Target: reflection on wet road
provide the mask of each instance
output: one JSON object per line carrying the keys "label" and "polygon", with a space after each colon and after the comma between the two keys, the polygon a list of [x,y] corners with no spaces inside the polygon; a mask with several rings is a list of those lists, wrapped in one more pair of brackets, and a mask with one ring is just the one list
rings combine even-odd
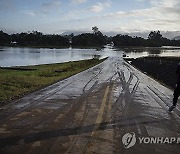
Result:
{"label": "reflection on wet road", "polygon": [[26,96],[15,102],[9,104],[0,108],[0,153],[78,153],[155,153],[178,153],[180,146],[174,143],[170,144],[141,144],[137,142],[133,147],[126,149],[122,142],[122,137],[127,133],[134,132],[137,137],[180,137],[180,110],[179,105],[172,114],[168,113],[168,108],[171,104],[172,96],[172,91],[161,85],[157,82],[143,74],[125,62],[119,57],[111,57],[97,66],[64,80]]}

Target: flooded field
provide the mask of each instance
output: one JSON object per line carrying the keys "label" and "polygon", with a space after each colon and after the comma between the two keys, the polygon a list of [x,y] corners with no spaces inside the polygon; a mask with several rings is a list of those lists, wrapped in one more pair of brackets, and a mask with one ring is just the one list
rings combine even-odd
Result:
{"label": "flooded field", "polygon": [[134,58],[146,56],[173,56],[177,57],[178,55],[180,58],[180,47],[173,47],[151,48],[132,48],[114,49],[110,47],[106,46],[104,46],[106,47],[100,50],[92,49],[80,49],[68,48],[60,49],[38,48],[28,48],[0,47],[0,66],[19,66],[34,65],[43,64],[58,63],[88,59],[95,58],[103,58],[108,56],[111,57],[121,57],[123,52],[125,52],[129,57]]}
{"label": "flooded field", "polygon": [[107,48],[101,50],[91,49],[75,49],[69,48],[59,49],[39,48],[22,48],[4,47],[0,47],[0,66],[18,66],[35,65],[42,64],[59,63],[73,61],[89,59],[96,58],[103,58],[109,56],[117,56],[121,55],[122,51],[112,52],[113,51]]}
{"label": "flooded field", "polygon": [[164,57],[180,57],[180,47],[165,46],[163,47],[157,48],[151,47],[133,48],[125,48],[124,50],[128,57],[129,56],[131,58],[147,57],[148,56]]}

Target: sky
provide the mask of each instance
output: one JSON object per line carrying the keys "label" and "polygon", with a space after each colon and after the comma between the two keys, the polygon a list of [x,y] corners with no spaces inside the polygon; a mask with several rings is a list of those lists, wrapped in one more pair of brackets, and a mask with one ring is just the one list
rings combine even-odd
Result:
{"label": "sky", "polygon": [[67,31],[85,31],[90,32],[93,26],[97,26],[101,32],[116,32],[118,33],[125,32],[129,33],[134,32],[145,32],[153,30],[168,31],[180,31],[180,0],[0,0],[0,30],[2,30],[9,33],[26,32],[34,30],[42,32],[46,34],[60,34]]}

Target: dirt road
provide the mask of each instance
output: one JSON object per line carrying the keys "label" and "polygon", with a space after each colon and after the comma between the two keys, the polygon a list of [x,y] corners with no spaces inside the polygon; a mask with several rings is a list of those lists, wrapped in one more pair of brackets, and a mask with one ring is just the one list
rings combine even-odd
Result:
{"label": "dirt road", "polygon": [[[180,144],[177,144],[180,139],[180,109],[179,104],[173,113],[168,113],[168,108],[171,104],[172,96],[172,91],[166,88],[129,65],[121,58],[111,57],[97,66],[41,90],[26,96],[17,101],[0,108],[0,153],[28,153],[32,154],[41,153],[55,153],[59,154],[70,153],[74,154],[89,153],[103,153],[107,154],[116,153],[144,153],[161,153],[165,154],[174,153],[179,153],[180,149]],[[173,142],[167,141],[172,138]],[[127,133],[128,136],[123,136]]]}

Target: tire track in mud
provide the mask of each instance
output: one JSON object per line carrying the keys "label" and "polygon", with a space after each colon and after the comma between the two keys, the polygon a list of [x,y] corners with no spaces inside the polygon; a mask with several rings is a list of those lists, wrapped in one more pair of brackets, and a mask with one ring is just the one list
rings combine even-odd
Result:
{"label": "tire track in mud", "polygon": [[[73,121],[73,118],[76,113],[80,109],[80,105],[81,107],[83,102],[85,101],[88,96],[94,89],[97,85],[97,82],[95,82],[95,84],[85,93],[77,99],[71,103],[68,104],[63,107],[62,110],[58,110],[57,112],[52,112],[49,116],[49,114],[41,119],[40,118],[37,122],[36,120],[36,124],[35,124],[31,127],[29,127],[30,130],[37,125],[39,125],[39,123],[44,123],[44,122],[48,124],[49,125],[53,124],[52,119],[55,119],[58,115],[63,109],[64,107],[64,109],[68,109],[68,110],[63,116],[60,120],[59,122],[62,126],[66,128],[69,124],[69,122]],[[84,118],[82,122],[83,123],[84,119],[85,121],[86,116],[88,113],[89,106],[89,102],[87,101],[84,102],[88,102],[86,104],[86,108],[83,115]],[[22,138],[24,141],[26,144],[26,139]],[[72,107],[70,108],[67,106],[71,106],[72,104]],[[32,142],[28,140],[28,144],[30,142]],[[18,139],[16,142],[17,142],[20,140]],[[8,143],[11,144],[11,141]],[[33,142],[33,137],[32,140]],[[44,127],[43,129],[45,129]],[[2,145],[1,146],[2,148]]]}
{"label": "tire track in mud", "polygon": [[[46,95],[44,95],[41,97],[35,100],[34,100],[27,105],[25,106],[20,109],[15,109],[8,111],[10,110],[5,110],[5,111],[1,113],[0,118],[1,116],[0,123],[0,124],[7,120],[8,119],[14,116],[27,109],[34,106],[35,104],[36,106],[36,103],[45,99],[55,94],[61,90],[62,90],[67,87],[75,81],[73,81],[69,83],[60,88],[56,89],[55,91],[51,92]],[[25,101],[21,99],[20,99],[19,101]],[[18,102],[17,100],[15,103]]]}
{"label": "tire track in mud", "polygon": [[[120,85],[122,85],[122,90],[118,98],[113,107],[114,108],[114,112],[112,114],[112,118],[114,125],[113,124],[114,132],[114,138],[116,139],[117,143],[121,143],[121,139],[119,134],[122,134],[122,132],[127,133],[127,132],[131,132],[132,126],[136,125],[136,130],[137,132],[141,130],[141,132],[145,132],[147,133],[146,129],[140,125],[139,124],[138,118],[132,118],[132,116],[130,112],[132,112],[130,109],[133,102],[133,98],[135,93],[136,92],[140,82],[138,76],[137,76],[128,68],[127,68],[130,72],[129,79],[128,77],[127,83],[125,79],[123,70],[121,70],[118,73],[120,81]],[[123,152],[124,154],[124,147],[119,145],[114,149],[116,149],[115,153]],[[123,118],[123,127],[121,128],[119,128],[119,123],[118,121]],[[133,84],[133,87],[131,91],[130,90],[130,84]],[[134,83],[132,83],[134,77],[135,79],[136,77],[136,82]],[[122,125],[120,122],[120,126]],[[131,117],[130,119],[128,118]],[[123,103],[124,101],[124,105]],[[124,129],[125,127],[125,131]]]}
{"label": "tire track in mud", "polygon": [[[160,91],[158,90],[160,89],[158,89],[152,85],[152,86],[154,89],[154,91],[151,87],[151,91],[153,91],[164,103],[168,106],[166,107],[170,107],[168,103],[167,102],[167,101],[172,102],[172,99],[171,99],[163,93]],[[179,118],[180,116],[180,111],[177,107],[174,111],[177,115]],[[149,87],[150,89],[150,86]],[[165,100],[165,98],[166,98],[166,99]],[[172,104],[171,103],[171,105],[172,105]]]}
{"label": "tire track in mud", "polygon": [[[139,79],[135,76],[133,72],[130,72],[130,75],[128,80],[127,83],[124,76],[124,72],[122,70],[119,72],[116,73],[119,75],[120,83],[121,86],[122,84],[122,90],[118,98],[115,103],[114,102],[113,108],[119,110],[119,105],[121,106],[121,110],[123,110],[123,109],[126,105],[126,103],[130,101],[130,99],[131,101],[139,84]],[[137,78],[137,82],[135,83],[131,92],[130,93],[130,89],[129,87],[134,76]],[[123,107],[122,105],[122,101],[123,102],[125,103]],[[113,114],[117,113],[116,112],[115,110]]]}
{"label": "tire track in mud", "polygon": [[[55,88],[53,87],[57,85],[57,87],[59,87],[58,86],[56,82],[55,84],[50,86],[50,89],[54,89],[56,90],[53,91],[48,93],[49,94],[44,95],[41,97],[35,100],[30,101],[28,104],[29,105],[26,105],[19,109],[14,109],[10,108],[10,112],[9,110],[5,110],[4,112],[1,112],[0,117],[0,124],[20,113],[28,109],[28,108],[32,108],[33,106],[37,105],[37,103],[46,99],[51,96],[56,94],[57,92],[61,91],[69,86],[73,83],[77,81],[79,79],[75,79],[77,80],[74,80],[67,84],[59,88],[57,88],[56,89]],[[84,90],[87,85],[91,81],[100,73],[101,73],[102,69],[101,67],[99,71],[95,76],[94,76],[90,79],[83,89],[83,93],[85,93]],[[18,100],[13,103],[6,105],[9,106],[11,106],[16,104],[17,103],[21,103],[21,101],[26,101],[22,99],[24,98],[22,98]],[[39,91],[32,93],[33,94],[39,93],[39,92],[43,91],[49,87],[47,87]],[[90,70],[93,71],[93,70],[94,69]],[[98,82],[94,83],[97,84],[97,83]],[[64,106],[67,107],[67,105]],[[69,105],[71,105],[70,103]],[[5,107],[7,108],[9,107]]]}
{"label": "tire track in mud", "polygon": [[[0,119],[0,124],[14,116],[27,109],[31,107],[32,107],[37,104],[37,102],[43,101],[44,100],[51,96],[56,94],[57,92],[61,91],[69,86],[73,83],[77,81],[79,79],[75,79],[77,80],[74,80],[67,84],[59,88],[58,82],[54,84],[49,86],[50,87],[46,87],[40,90],[26,96],[24,97],[29,97],[31,95],[37,95],[39,93],[46,91],[46,89],[50,92],[45,95],[41,96],[41,97],[34,100],[30,100],[30,101],[27,99],[28,102],[26,106],[26,103],[23,104],[25,105],[22,105],[22,107],[18,109],[14,107],[15,108],[10,107],[13,105],[17,105],[20,104],[21,106],[21,103],[26,102],[26,98],[24,101],[24,98],[20,98],[20,99],[11,103],[7,105],[2,107],[3,108],[6,110],[2,111],[1,110]],[[91,78],[89,82],[95,78],[100,72],[101,74],[102,69],[101,67],[97,69],[101,69],[100,70],[96,75]],[[89,71],[94,71],[95,67],[94,67]],[[60,82],[62,82],[61,80]],[[41,95],[40,93],[39,95]],[[56,90],[53,90],[54,89]]]}
{"label": "tire track in mud", "polygon": [[[86,107],[87,111],[86,109],[83,118],[84,116],[84,118],[82,122],[82,126],[83,128],[83,123],[84,123],[88,115],[89,109],[90,111],[90,107],[89,103],[90,103],[88,99],[86,100],[87,104],[86,102]],[[98,73],[91,79],[89,80],[83,89],[83,93],[85,93],[85,89],[92,80],[93,82],[93,79],[99,75],[102,71],[102,69],[100,69]],[[77,137],[73,142],[69,147],[69,148],[66,153],[71,153],[73,148],[74,148],[75,145],[78,139]],[[111,77],[108,78],[106,82],[110,82],[111,83],[113,78],[117,73],[118,72],[114,73]],[[96,81],[95,84],[95,86],[98,85],[98,81]],[[89,142],[93,139],[89,139],[91,140],[86,144],[91,144]],[[79,131],[78,135],[81,131],[83,130],[79,130]],[[85,147],[84,153],[87,149]]]}
{"label": "tire track in mud", "polygon": [[[85,90],[88,85],[88,83],[89,85],[91,81],[95,78],[102,72],[102,68],[98,70],[100,71],[99,72],[89,80],[83,88],[83,93],[85,93]],[[94,82],[97,83],[98,83],[98,81]]]}
{"label": "tire track in mud", "polygon": [[[92,129],[92,131],[90,133],[90,137],[88,141],[84,146],[82,153],[97,153],[97,150],[96,152],[94,151],[97,147],[99,143],[97,142],[101,141],[101,142],[113,144],[114,142],[109,139],[104,138],[104,134],[107,126],[109,129],[109,125],[111,125],[110,118],[110,113],[111,107],[110,109],[111,103],[111,96],[113,87],[113,83],[109,83],[111,84],[107,84],[103,89],[105,89],[103,97],[101,102],[102,102],[96,118],[94,126]],[[100,151],[103,149],[99,149]],[[102,130],[104,131],[101,131]]]}
{"label": "tire track in mud", "polygon": [[[99,127],[103,127],[101,125],[101,123],[96,123],[98,124],[95,124],[93,129],[90,131],[94,132],[93,131],[96,133],[93,133],[93,135],[91,135],[88,142],[84,146],[82,145],[84,150],[82,150],[83,152],[81,153],[85,153],[87,151],[87,147],[91,147],[91,145],[95,142],[93,141],[98,139],[97,138],[101,136],[102,133],[96,132],[95,132],[98,128],[99,130]],[[82,122],[82,129],[79,129],[78,135],[79,133],[80,135],[82,131],[83,133],[84,129],[85,121],[86,121],[88,117],[87,117],[91,109],[89,105],[90,104],[89,99],[87,99],[88,109],[89,111],[84,114],[87,116],[84,116],[84,120]],[[75,148],[75,143],[76,145],[77,140],[80,140],[78,139],[83,137],[76,137],[76,138],[70,147],[67,151],[66,153],[73,153],[73,150],[71,149]],[[110,82],[112,85],[111,80],[114,76],[115,75],[111,76],[108,80],[110,80]],[[102,84],[99,88],[100,89],[105,88]],[[112,86],[109,87],[110,91],[112,90]],[[91,96],[92,98],[95,94],[96,96],[96,92]],[[106,116],[104,114],[105,114],[103,110],[103,117]],[[83,138],[88,138],[88,136],[84,136]],[[102,121],[106,119],[104,117],[102,120]],[[107,140],[104,140],[104,142],[107,142]],[[105,85],[108,86],[108,84]],[[109,110],[109,105],[108,108]],[[106,105],[105,107],[107,107]],[[100,137],[99,139],[101,139]]]}
{"label": "tire track in mud", "polygon": [[[98,81],[95,81],[95,82],[89,90],[85,91],[85,89],[92,80],[99,75],[102,71],[102,69],[100,69],[98,73],[95,75],[87,82],[83,88],[83,94],[78,98],[79,99],[70,104],[73,104],[72,109],[69,109],[63,116],[62,118],[61,116],[61,121],[66,121],[66,123],[65,125],[60,122],[64,127],[68,127],[68,119],[67,121],[66,118],[67,117],[71,117],[71,120],[69,122],[71,121],[75,121],[75,119],[73,120],[73,117],[75,117],[75,114],[79,112],[79,110],[81,110],[82,105],[84,105],[85,106],[83,116],[82,116],[83,118],[80,122],[79,120],[79,125],[78,127],[83,124],[88,114],[89,110],[89,102],[87,98],[88,98],[88,97],[97,86],[98,85]],[[69,151],[65,153],[68,153],[72,149],[77,140],[78,139],[74,139],[69,146],[68,150],[66,151]],[[81,130],[79,129],[77,129],[75,134],[79,134]],[[65,107],[66,109],[68,108],[66,107]],[[84,104],[82,103],[86,103]],[[57,138],[56,140],[58,140]],[[55,142],[57,141],[53,141]],[[56,143],[52,143],[54,144]]]}
{"label": "tire track in mud", "polygon": [[[87,98],[86,100],[86,109],[88,110],[85,110],[84,114],[83,118],[84,116],[84,118],[81,123],[82,123],[82,127],[81,125],[82,128],[84,127],[83,123],[84,125],[85,120],[87,120],[87,118],[90,108],[89,104],[90,104],[89,100]],[[69,147],[69,148],[66,153],[71,153],[73,148],[74,148],[75,145],[78,139],[78,136],[72,143]],[[90,79],[88,83],[87,83],[83,89],[84,89],[85,89],[88,84],[92,81],[93,81],[93,79],[99,75],[102,71],[101,69],[100,72],[97,74],[96,74],[94,78]],[[118,73],[113,74],[111,77],[108,78],[106,82],[108,82],[108,80],[111,84],[112,80],[112,78]],[[80,129],[77,134],[82,134],[80,133],[84,130],[82,129],[82,130]],[[99,85],[100,90],[101,89],[103,85]],[[96,81],[95,83],[97,84],[99,82]],[[93,138],[89,139],[92,140],[92,139]],[[82,90],[84,91],[86,90]]]}
{"label": "tire track in mud", "polygon": [[[77,105],[78,104],[79,105],[78,109],[73,112],[74,114],[74,115],[81,109],[82,105],[86,105],[85,106],[84,112],[82,117],[84,118],[80,121],[78,122],[80,122],[78,127],[81,127],[79,126],[83,125],[84,121],[85,121],[89,111],[90,107],[89,108],[90,104],[90,103],[88,99],[87,99],[88,97],[92,92],[96,87],[97,89],[98,83],[98,81],[95,81],[91,88],[88,90],[87,91],[85,90],[88,85],[89,84],[102,72],[102,68],[100,68],[97,74],[96,74],[87,82],[83,88],[82,92],[83,90],[83,92],[82,96],[79,96],[83,98],[81,99],[79,99],[77,103],[77,104],[74,105],[73,106]],[[75,138],[71,143],[69,146],[69,148],[68,148],[66,153],[69,153],[76,143],[77,142],[77,138]],[[63,117],[63,118],[68,117],[69,117],[68,113],[73,111],[70,110],[64,114]],[[81,130],[82,129],[78,129],[76,132],[76,134],[80,134]],[[75,120],[70,119],[73,121]],[[82,103],[84,102],[85,104]],[[75,116],[70,116],[73,117]],[[75,107],[71,107],[73,108]],[[64,121],[66,121],[65,119]]]}
{"label": "tire track in mud", "polygon": [[[88,95],[85,94],[88,93],[90,94],[97,86],[98,85],[98,81],[95,81],[95,82],[90,89],[86,92],[86,90],[85,90],[88,85],[88,83],[89,85],[91,81],[92,83],[93,79],[94,79],[102,72],[102,68],[98,70],[100,71],[88,81],[83,88],[83,97],[86,99],[83,101],[84,100],[80,100],[80,102],[87,102],[85,104],[84,114],[83,115],[83,119],[81,121],[82,126],[84,122],[88,115],[88,114],[90,107],[90,103],[88,99],[87,100]],[[72,148],[73,148],[77,141],[77,139],[76,137],[70,145],[67,151],[66,152],[66,153],[70,153]],[[77,132],[77,134],[80,134],[81,130],[79,129]],[[85,95],[87,96],[84,96]]]}
{"label": "tire track in mud", "polygon": [[[64,126],[62,127],[68,127],[70,121],[70,123],[74,120],[70,118],[69,122],[67,118],[68,117],[72,117],[80,110],[80,106],[82,106],[82,102],[86,101],[85,106],[85,110],[83,116],[83,121],[82,119],[81,123],[85,123],[84,122],[88,114],[89,110],[89,101],[87,99],[88,95],[92,93],[92,92],[98,84],[98,81],[95,81],[95,82],[90,89],[85,92],[85,90],[88,84],[97,76],[102,72],[102,67],[97,74],[90,79],[84,87],[83,90],[83,95],[78,98],[78,100],[74,101],[71,103],[67,104],[62,107],[62,110],[64,107],[64,109],[68,108],[69,105],[72,109],[69,109],[64,115],[59,123],[60,123]],[[33,128],[35,126],[39,124],[37,123],[41,123],[45,121],[49,125],[53,124],[50,121],[58,116],[58,112],[52,112],[54,113],[45,117],[42,118],[44,119],[40,119],[30,128],[29,126],[29,129]],[[34,101],[35,104],[35,101],[43,100],[43,98],[47,98],[52,95],[56,93],[56,91],[53,94],[52,92],[47,96]],[[28,143],[31,143],[31,140],[34,141],[33,137],[32,135],[32,139],[28,140]],[[20,111],[21,112],[27,108],[24,108],[17,112],[17,115]],[[66,88],[66,87],[76,81],[72,81],[72,82],[65,87],[65,86],[62,88]],[[24,144],[26,144],[26,139],[23,139]],[[51,144],[53,142],[49,142],[50,144],[50,146],[51,148],[53,144]],[[20,139],[21,141],[21,137],[17,137],[18,138],[17,142],[19,142],[18,140]],[[73,145],[73,144],[77,141],[73,141],[71,148]],[[62,121],[66,121],[63,125],[63,123],[60,122]],[[110,78],[107,80],[111,80],[111,76]],[[54,142],[56,142],[56,138],[55,140]],[[51,118],[47,117],[50,116]],[[59,89],[57,90],[58,92],[59,90]],[[79,131],[78,129],[77,132]],[[22,137],[24,136],[23,134]],[[10,144],[12,143],[11,141]],[[48,127],[47,129],[49,129]],[[112,77],[113,79],[113,76]],[[13,142],[14,144],[14,141]],[[48,145],[49,147],[49,144]]]}
{"label": "tire track in mud", "polygon": [[[165,110],[168,114],[168,117],[172,119],[174,121],[178,123],[180,123],[180,111],[178,109],[174,111],[172,112],[174,113],[170,113],[168,110],[169,106],[166,99],[162,98],[159,94],[158,92],[160,91],[155,89],[154,90],[149,86],[148,85],[146,90],[149,95]],[[167,96],[166,98],[168,98]]]}
{"label": "tire track in mud", "polygon": [[[134,132],[140,136],[149,136],[148,131],[149,131],[147,125],[155,123],[154,124],[161,122],[166,124],[165,125],[164,127],[166,127],[166,125],[167,119],[163,118],[164,119],[158,119],[158,120],[153,118],[153,119],[146,117],[142,117],[141,113],[140,115],[141,111],[138,107],[137,104],[141,106],[140,102],[136,101],[136,99],[133,100],[135,101],[130,103],[132,104],[136,103],[137,105],[128,105],[124,113],[122,112],[121,116],[126,118],[126,123],[128,123],[128,125],[125,125],[125,129],[121,128],[120,128],[121,130],[118,129],[118,125],[116,130],[120,132],[115,133],[114,137],[115,135],[119,136],[117,138],[118,141],[121,142],[122,137],[125,133]],[[121,148],[117,147],[116,150],[117,148],[116,152],[123,153],[130,152],[138,153],[142,151],[150,150],[149,152],[153,153],[157,152],[157,148],[152,146],[148,147],[145,144],[140,146],[138,145],[135,146],[133,151],[131,151],[125,150],[123,145],[121,145]],[[160,91],[152,85],[150,86],[154,87],[151,92],[151,96],[148,91],[148,93],[152,98],[155,96],[157,97],[155,100],[157,103],[163,102],[169,100],[169,98],[163,94],[163,96],[161,96]],[[143,87],[139,86],[140,82],[133,88],[134,94],[135,92],[134,88],[135,89],[138,89],[138,91],[142,89]],[[175,127],[174,125],[174,130],[176,130],[178,126],[178,124],[177,123]],[[175,122],[171,122],[172,123],[177,122],[175,121],[174,120],[175,118],[174,117],[171,119]],[[132,120],[125,117],[130,117],[134,118]],[[133,74],[138,78],[139,78],[139,75]],[[144,88],[145,89],[147,90],[146,86]],[[121,134],[121,136],[120,136],[117,135]],[[163,98],[159,98],[158,97],[162,97]],[[139,110],[139,113],[138,114],[138,110]],[[142,78],[141,75],[140,78]],[[158,96],[156,96],[156,95],[160,95]],[[137,110],[137,111],[133,111],[136,110]],[[130,114],[127,113],[129,112]],[[140,148],[141,150],[138,149]],[[132,70],[134,70],[133,68]],[[141,107],[139,108],[141,109]],[[136,116],[138,117],[135,117]],[[167,124],[168,126],[168,123]]]}
{"label": "tire track in mud", "polygon": [[[179,123],[180,123],[180,110],[177,108],[174,110],[172,114],[170,114],[170,112],[168,110],[169,107],[172,103],[172,98],[171,98],[166,95],[153,85],[153,83],[150,84],[149,85],[148,83],[147,88],[144,88],[147,92],[161,107],[168,113],[170,118],[173,120],[174,120]],[[135,68],[129,64],[126,62],[125,61],[125,65],[129,66],[132,70],[133,69]],[[146,80],[141,76],[139,77],[143,79],[141,80]]]}
{"label": "tire track in mud", "polygon": [[[43,124],[47,123],[49,126],[52,121],[54,121],[51,119],[55,119],[58,116],[59,112],[70,107],[73,108],[68,110],[64,116],[71,116],[67,114],[71,113],[72,116],[72,111],[75,115],[75,112],[79,110],[80,108],[75,106],[79,106],[82,104],[78,104],[84,102],[82,101],[87,99],[86,98],[95,88],[98,84],[97,80],[87,92],[84,91],[82,96],[81,96],[77,99],[74,101],[63,106],[62,109],[51,113],[50,115],[48,114],[42,118],[35,121],[31,127],[28,127],[29,131],[30,130],[35,127],[39,125],[39,124]],[[64,90],[62,89],[66,88],[74,82],[75,82],[74,79],[73,81],[60,88],[59,88],[54,91],[49,93],[49,94],[34,101],[29,105],[25,107],[24,107],[10,115],[6,116],[5,115],[3,121],[1,118],[1,123],[2,123],[9,118],[10,118],[33,106],[37,102],[45,99],[55,94],[61,90]],[[85,118],[88,113],[89,105],[88,101],[86,101],[86,108],[83,116],[85,120]],[[101,74],[102,68],[97,74],[90,79],[83,89],[85,89],[85,88],[89,82],[96,77],[100,72]],[[71,110],[73,109],[73,111]],[[9,115],[9,112],[8,113]],[[49,118],[50,117],[52,118]]]}
{"label": "tire track in mud", "polygon": [[[168,102],[167,104],[167,101],[172,102],[172,99],[171,99],[163,93],[157,89],[157,88],[152,85],[151,87],[150,85],[146,87],[155,94],[164,104],[165,105],[169,108],[170,107]],[[180,110],[176,108],[176,112],[179,116],[180,114]],[[166,110],[168,109],[166,108],[165,108]],[[172,105],[171,103],[170,105]]]}

